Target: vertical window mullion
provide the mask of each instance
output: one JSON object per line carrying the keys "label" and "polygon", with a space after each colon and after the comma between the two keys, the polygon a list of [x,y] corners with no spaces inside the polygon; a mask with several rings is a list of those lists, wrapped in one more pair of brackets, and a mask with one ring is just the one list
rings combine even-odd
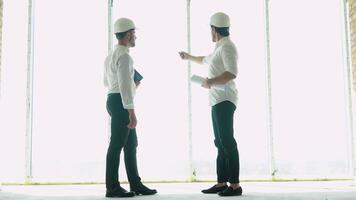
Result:
{"label": "vertical window mullion", "polygon": [[350,161],[349,159],[350,172],[351,176],[356,176],[356,154],[355,150],[356,146],[354,131],[353,122],[353,115],[352,110],[353,112],[352,97],[352,91],[354,91],[352,81],[352,80],[351,53],[350,37],[349,16],[348,8],[349,4],[348,0],[343,0],[339,3],[342,3],[343,12],[342,26],[344,38],[343,46],[344,60],[344,74],[345,74],[344,78],[345,84],[345,94],[347,95],[346,100],[346,106],[345,110],[347,117],[347,126],[349,134],[350,141],[348,142],[349,148],[349,154]]}
{"label": "vertical window mullion", "polygon": [[25,181],[27,183],[32,181],[32,141],[33,135],[32,131],[33,123],[33,82],[34,60],[34,21],[35,23],[34,16],[34,6],[35,0],[28,0],[28,29],[27,52],[27,86],[26,109],[26,141],[25,170],[26,174]]}
{"label": "vertical window mullion", "polygon": [[277,170],[275,162],[274,143],[273,129],[272,108],[272,101],[271,72],[270,50],[270,39],[269,18],[269,10],[270,0],[265,0],[265,31],[266,59],[266,75],[267,97],[267,122],[268,126],[267,127],[268,139],[269,157],[269,163],[270,173],[272,180],[276,180],[276,174]]}
{"label": "vertical window mullion", "polygon": [[[187,63],[187,79],[188,85],[187,83],[188,89],[188,127],[189,147],[189,163],[190,175],[189,179],[190,181],[194,181],[196,180],[196,176],[195,169],[193,163],[193,158],[192,129],[192,94],[190,76],[191,78],[191,63],[189,60]],[[190,25],[191,19],[191,5],[191,0],[187,0],[187,49],[188,53],[191,53],[191,23]]]}

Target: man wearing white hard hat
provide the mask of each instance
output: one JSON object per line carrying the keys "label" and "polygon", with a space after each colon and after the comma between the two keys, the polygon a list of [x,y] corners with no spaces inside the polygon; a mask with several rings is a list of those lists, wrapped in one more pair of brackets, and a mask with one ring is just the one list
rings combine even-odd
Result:
{"label": "man wearing white hard hat", "polygon": [[[210,20],[212,41],[216,43],[213,53],[207,56],[193,56],[185,52],[179,52],[182,59],[190,60],[200,64],[207,64],[209,67],[209,74],[207,79],[202,83],[202,87],[209,89],[209,101],[212,108],[212,119],[215,139],[214,142],[218,150],[216,162],[217,176],[217,184],[208,189],[202,190],[203,193],[217,193],[221,196],[237,196],[242,195],[242,189],[239,183],[239,156],[236,142],[234,137],[233,120],[237,102],[237,90],[234,80],[237,75],[237,51],[234,44],[230,39],[229,34],[230,21],[229,16],[222,12],[218,12],[211,16]],[[229,181],[230,186],[227,185]]]}
{"label": "man wearing white hard hat", "polygon": [[[106,157],[106,197],[132,197],[139,194],[146,195],[151,195],[158,192],[148,188],[142,184],[141,179],[138,172],[136,154],[137,142],[136,127],[137,121],[135,111],[134,100],[136,89],[139,83],[134,81],[134,75],[133,60],[129,53],[129,49],[135,46],[136,35],[135,34],[135,26],[133,21],[127,18],[119,18],[114,25],[114,32],[118,42],[113,51],[111,51],[105,60],[104,83],[108,90],[108,96],[106,106],[108,112],[111,117],[111,134],[110,141]],[[124,149],[124,159],[128,180],[130,184],[130,193],[121,187],[119,181],[118,172],[121,150]]]}

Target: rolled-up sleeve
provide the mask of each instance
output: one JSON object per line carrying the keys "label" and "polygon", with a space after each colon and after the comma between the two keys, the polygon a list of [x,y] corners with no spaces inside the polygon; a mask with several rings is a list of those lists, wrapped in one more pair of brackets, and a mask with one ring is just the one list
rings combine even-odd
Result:
{"label": "rolled-up sleeve", "polygon": [[223,63],[225,70],[237,76],[238,71],[237,68],[237,61],[238,57],[236,49],[232,46],[228,45],[226,46],[224,46],[221,50],[221,55]]}
{"label": "rolled-up sleeve", "polygon": [[133,66],[132,60],[128,54],[123,54],[120,58],[117,63],[118,67],[117,74],[119,82],[119,88],[123,104],[124,109],[134,109],[134,105],[135,85],[132,77],[133,69],[132,64]]}
{"label": "rolled-up sleeve", "polygon": [[212,58],[212,54],[211,54],[207,56],[204,56],[203,60],[202,61],[204,64],[211,65],[212,60],[211,62]]}

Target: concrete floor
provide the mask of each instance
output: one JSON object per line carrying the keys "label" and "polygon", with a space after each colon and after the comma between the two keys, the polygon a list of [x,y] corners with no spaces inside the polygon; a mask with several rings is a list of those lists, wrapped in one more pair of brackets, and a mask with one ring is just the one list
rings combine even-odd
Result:
{"label": "concrete floor", "polygon": [[[223,197],[230,199],[259,200],[320,200],[356,200],[356,181],[328,181],[326,182],[243,182],[242,185],[244,192],[242,197]],[[97,185],[51,185],[11,186],[3,185],[0,192],[0,200],[97,200],[110,199],[104,197],[105,191],[105,186],[101,184]],[[154,200],[152,199],[173,200],[214,200],[218,198],[223,198],[216,195],[208,195],[200,193],[201,188],[211,187],[212,183],[163,183],[159,184],[146,184],[149,186],[158,189],[159,194],[152,196],[140,196],[130,199]],[[128,185],[123,184],[123,187],[128,188]]]}

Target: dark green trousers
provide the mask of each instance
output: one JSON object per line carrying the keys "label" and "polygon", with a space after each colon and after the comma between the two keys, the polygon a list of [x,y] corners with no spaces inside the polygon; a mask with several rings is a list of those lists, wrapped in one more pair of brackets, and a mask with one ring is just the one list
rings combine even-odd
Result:
{"label": "dark green trousers", "polygon": [[111,134],[109,146],[107,151],[106,160],[106,186],[107,190],[113,190],[120,185],[119,179],[118,172],[120,161],[120,155],[123,148],[124,150],[124,159],[126,170],[127,176],[131,187],[137,185],[141,184],[141,179],[138,173],[136,151],[138,145],[136,131],[135,129],[130,129],[126,126],[129,124],[129,115],[127,110],[123,108],[121,97],[119,93],[111,94],[108,95],[106,107],[108,112],[111,117]]}
{"label": "dark green trousers", "polygon": [[236,107],[234,104],[229,101],[224,101],[212,107],[212,119],[215,139],[214,142],[218,150],[218,153],[216,161],[217,177],[217,181],[220,183],[226,182],[235,183],[240,183],[239,176],[239,155],[236,142],[234,138],[233,118]]}

